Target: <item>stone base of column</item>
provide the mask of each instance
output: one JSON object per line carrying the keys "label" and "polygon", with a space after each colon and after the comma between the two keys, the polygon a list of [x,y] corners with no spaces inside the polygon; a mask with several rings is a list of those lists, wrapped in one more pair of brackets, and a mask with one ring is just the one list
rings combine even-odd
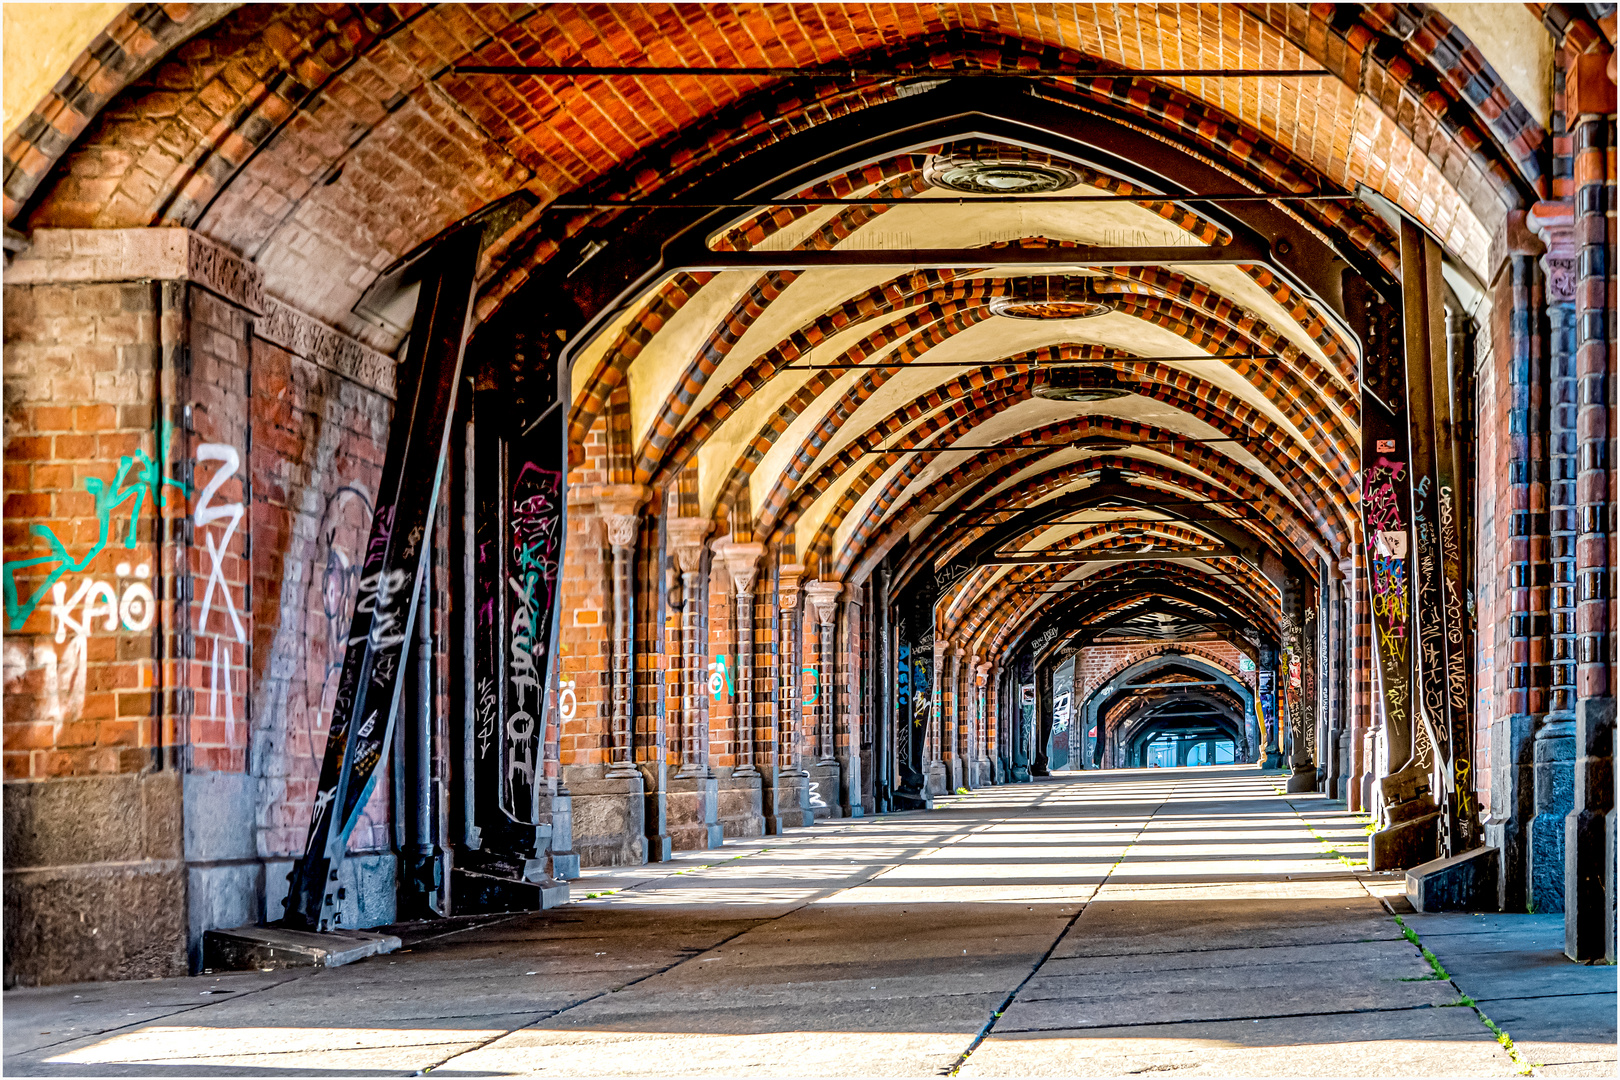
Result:
{"label": "stone base of column", "polygon": [[925,785],[925,793],[931,796],[937,796],[947,794],[955,789],[949,786],[950,775],[944,761],[933,761],[928,764]]}
{"label": "stone base of column", "polygon": [[1298,793],[1316,792],[1318,788],[1318,778],[1314,766],[1306,765],[1295,765],[1286,785],[1286,791],[1291,794]]}
{"label": "stone base of column", "polygon": [[778,835],[789,829],[809,827],[814,820],[809,801],[808,775],[796,770],[782,770],[775,775],[774,781],[763,793],[769,804],[771,812],[766,819],[767,835]]}
{"label": "stone base of column", "polygon": [[723,838],[748,838],[766,835],[761,793],[763,787],[758,771],[739,772],[728,769],[717,770],[716,817]]}
{"label": "stone base of column", "polygon": [[677,851],[707,850],[721,846],[724,836],[718,817],[719,779],[699,772],[683,776],[679,775],[668,781],[666,796],[666,818],[668,831],[673,849]]}
{"label": "stone base of column", "polygon": [[565,768],[565,782],[572,798],[574,846],[583,867],[641,865],[647,861],[643,778],[638,774],[607,776],[603,766]]}
{"label": "stone base of column", "polygon": [[863,795],[863,763],[859,755],[839,762],[841,773],[839,784],[839,809],[841,817],[850,818],[864,817],[867,812]]}
{"label": "stone base of column", "polygon": [[995,767],[994,762],[987,758],[979,758],[973,763],[974,777],[974,787],[985,787],[994,785],[997,781],[995,774]]}
{"label": "stone base of column", "polygon": [[571,792],[560,791],[552,797],[551,822],[552,829],[550,842],[551,876],[559,881],[573,880],[580,876],[580,856],[574,848],[573,835],[573,805]]}
{"label": "stone base of column", "polygon": [[1527,866],[1528,888],[1527,908],[1537,914],[1562,913],[1565,905],[1565,850],[1566,818],[1573,808],[1574,726],[1572,720],[1551,720],[1537,734],[1533,742],[1534,805],[1536,812],[1530,822]]}
{"label": "stone base of column", "polygon": [[836,761],[822,761],[811,765],[808,770],[807,787],[809,806],[813,819],[827,819],[840,818],[844,816],[840,801],[841,768]]}
{"label": "stone base of column", "polygon": [[964,764],[960,758],[953,756],[948,762],[950,791],[955,792],[965,787],[966,783]]}
{"label": "stone base of column", "polygon": [[1613,754],[1616,708],[1614,698],[1595,698],[1576,702],[1574,807],[1565,820],[1565,954],[1575,961],[1599,960],[1612,953],[1614,910],[1612,887],[1614,853],[1610,843],[1614,785]]}
{"label": "stone base of column", "polygon": [[1408,869],[1406,877],[1406,896],[1416,911],[1422,913],[1456,911],[1478,912],[1496,911],[1499,850],[1483,846],[1452,857],[1433,860]]}
{"label": "stone base of column", "polygon": [[1438,853],[1438,827],[1440,815],[1432,802],[1425,797],[1390,805],[1387,810],[1388,825],[1368,837],[1368,871],[1408,869],[1435,859]]}

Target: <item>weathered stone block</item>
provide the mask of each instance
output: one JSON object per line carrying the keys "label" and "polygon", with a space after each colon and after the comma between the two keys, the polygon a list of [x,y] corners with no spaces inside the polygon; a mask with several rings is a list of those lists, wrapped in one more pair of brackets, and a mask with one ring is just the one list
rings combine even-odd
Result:
{"label": "weathered stone block", "polygon": [[725,838],[745,838],[764,836],[764,817],[762,811],[762,785],[760,775],[723,773],[718,777],[717,794],[717,819]]}
{"label": "weathered stone block", "polygon": [[646,862],[643,785],[640,775],[614,778],[591,778],[585,770],[580,771],[586,774],[569,778],[568,786],[572,798],[574,846],[583,866],[639,865]]}
{"label": "weathered stone block", "polygon": [[839,791],[841,780],[841,771],[837,762],[822,762],[811,765],[808,770],[807,793],[809,808],[814,819],[825,819],[840,818],[844,816],[839,800]]}
{"label": "weathered stone block", "polygon": [[1499,911],[1497,891],[1500,853],[1496,848],[1482,847],[1454,856],[1429,861],[1408,869],[1406,876],[1406,896],[1418,912],[1464,911]]}
{"label": "weathered stone block", "polygon": [[7,870],[3,884],[5,957],[4,986],[9,987],[100,980],[172,977],[187,974],[185,874],[179,860],[148,860],[142,862]]}

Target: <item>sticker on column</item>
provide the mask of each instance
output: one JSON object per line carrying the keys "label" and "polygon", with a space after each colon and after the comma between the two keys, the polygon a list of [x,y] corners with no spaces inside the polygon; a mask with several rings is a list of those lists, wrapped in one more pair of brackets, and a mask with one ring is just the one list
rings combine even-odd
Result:
{"label": "sticker on column", "polygon": [[735,691],[730,672],[724,656],[717,655],[714,661],[708,667],[708,689],[716,700],[720,700],[723,694],[734,697]]}
{"label": "sticker on column", "polygon": [[564,721],[570,721],[575,717],[577,710],[576,680],[569,680],[560,684],[560,692],[558,696],[558,712]]}

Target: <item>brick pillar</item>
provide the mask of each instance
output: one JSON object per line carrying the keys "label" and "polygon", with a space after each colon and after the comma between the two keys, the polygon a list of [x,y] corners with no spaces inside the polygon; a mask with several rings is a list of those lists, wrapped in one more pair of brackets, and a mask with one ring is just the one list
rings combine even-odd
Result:
{"label": "brick pillar", "polygon": [[[804,589],[814,611],[818,633],[817,662],[819,689],[816,713],[816,759],[810,767],[811,779],[827,809],[815,806],[816,817],[840,817],[843,813],[842,806],[859,801],[857,777],[853,796],[842,798],[844,778],[837,752],[835,725],[836,705],[834,691],[837,662],[835,647],[837,624],[843,587],[839,582],[817,580],[807,584]],[[858,768],[858,756],[849,756],[852,767]]]}
{"label": "brick pillar", "polygon": [[669,660],[672,671],[672,706],[666,710],[670,734],[677,745],[675,775],[668,781],[665,810],[672,850],[704,850],[722,845],[724,829],[719,820],[719,779],[710,766],[709,734],[701,700],[707,681],[701,665],[703,654],[698,640],[702,561],[705,539],[712,525],[708,518],[674,517],[666,521],[667,540],[679,573],[680,591],[678,650]]}
{"label": "brick pillar", "polygon": [[1546,588],[1548,671],[1547,712],[1532,743],[1534,816],[1530,822],[1528,852],[1529,902],[1538,914],[1564,910],[1564,849],[1565,819],[1573,807],[1575,664],[1575,580],[1577,420],[1578,399],[1575,366],[1575,268],[1572,215],[1567,204],[1536,203],[1526,221],[1547,248],[1539,263],[1543,273],[1547,322],[1545,372],[1547,542],[1551,566]]}
{"label": "brick pillar", "polygon": [[1524,911],[1531,900],[1527,875],[1530,822],[1533,816],[1533,735],[1545,717],[1550,679],[1547,605],[1551,566],[1548,555],[1544,388],[1546,384],[1544,289],[1538,260],[1545,246],[1527,230],[1522,210],[1509,213],[1499,245],[1504,255],[1492,283],[1495,408],[1481,410],[1495,419],[1497,458],[1488,471],[1494,473],[1497,547],[1494,647],[1495,702],[1491,735],[1491,803],[1486,842],[1502,850],[1499,900],[1504,911]]}
{"label": "brick pillar", "polygon": [[1577,260],[1575,286],[1578,467],[1576,481],[1576,756],[1571,811],[1565,823],[1565,951],[1573,960],[1616,959],[1616,833],[1613,762],[1616,704],[1612,659],[1617,529],[1611,495],[1615,392],[1612,368],[1616,315],[1615,134],[1615,83],[1598,56],[1577,56],[1565,85],[1572,114],[1575,186],[1574,229]]}
{"label": "brick pillar", "polygon": [[700,709],[703,680],[700,675],[702,656],[698,640],[700,577],[704,540],[711,526],[707,518],[671,518],[667,525],[670,547],[681,577],[680,653],[669,662],[678,673],[676,683],[678,704],[672,724],[679,742],[678,771],[681,775],[710,775],[708,741]]}
{"label": "brick pillar", "polygon": [[945,665],[944,658],[949,646],[947,641],[936,630],[931,649],[932,655],[929,721],[927,725],[927,762],[925,792],[931,795],[939,795],[954,790],[949,769],[943,758]]}
{"label": "brick pillar", "polygon": [[608,771],[606,775],[611,778],[625,777],[635,772],[632,750],[633,701],[632,696],[632,671],[634,663],[632,566],[640,520],[638,513],[619,510],[603,512],[602,517],[611,549],[612,565],[611,591],[612,599],[611,650],[612,700]]}
{"label": "brick pillar", "polygon": [[772,719],[777,751],[774,762],[774,784],[773,795],[778,821],[783,827],[802,827],[811,824],[817,811],[825,815],[825,799],[817,792],[819,807],[812,807],[810,777],[806,768],[803,735],[803,709],[799,692],[799,629],[804,617],[798,600],[805,567],[797,564],[782,564],[777,569],[778,665],[777,686]]}

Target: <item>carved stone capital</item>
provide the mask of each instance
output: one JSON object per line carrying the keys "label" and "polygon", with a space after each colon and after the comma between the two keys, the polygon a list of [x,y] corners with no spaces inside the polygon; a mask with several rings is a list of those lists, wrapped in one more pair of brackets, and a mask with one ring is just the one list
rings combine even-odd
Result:
{"label": "carved stone capital", "polygon": [[739,594],[752,594],[758,570],[758,563],[764,552],[764,544],[756,542],[721,541],[714,545],[715,552],[724,562],[733,582],[734,591]]}
{"label": "carved stone capital", "polygon": [[701,564],[703,544],[712,525],[710,519],[698,517],[676,517],[668,520],[666,525],[669,545],[678,567],[683,574],[697,572]]}
{"label": "carved stone capital", "polygon": [[804,587],[810,601],[814,605],[820,624],[824,626],[830,625],[835,621],[837,613],[837,603],[843,592],[844,587],[841,582],[818,580],[807,583]]}
{"label": "carved stone capital", "polygon": [[799,564],[784,564],[779,569],[778,602],[782,612],[797,609],[800,584],[806,568]]}
{"label": "carved stone capital", "polygon": [[634,546],[641,516],[634,513],[603,513],[601,517],[605,527],[608,540],[613,548],[626,548]]}

